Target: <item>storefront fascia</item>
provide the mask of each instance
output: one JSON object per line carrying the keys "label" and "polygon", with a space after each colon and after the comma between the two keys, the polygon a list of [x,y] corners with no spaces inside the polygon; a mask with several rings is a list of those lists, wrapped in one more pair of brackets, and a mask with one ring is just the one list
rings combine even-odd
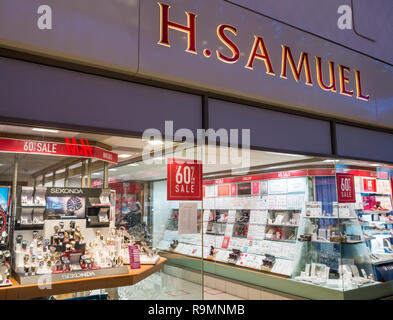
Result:
{"label": "storefront fascia", "polygon": [[[141,136],[146,128],[156,128],[164,132],[164,122],[169,119],[174,121],[174,130],[186,127],[195,133],[198,128],[251,129],[251,149],[364,160],[393,164],[393,140],[391,99],[392,67],[327,41],[218,0],[209,1],[209,7],[190,0],[178,2],[167,0],[161,2],[145,0],[115,6],[115,13],[123,12],[122,19],[116,19],[116,14],[107,14],[104,8],[83,11],[83,18],[91,18],[95,25],[85,34],[79,34],[75,28],[69,28],[61,37],[70,39],[60,44],[54,40],[61,35],[56,27],[49,32],[28,27],[36,20],[18,18],[22,23],[16,30],[11,28],[11,21],[17,16],[16,1],[2,21],[9,27],[0,30],[1,45],[0,78],[1,122],[8,124],[19,124],[130,136]],[[238,273],[238,280],[255,283],[294,294],[301,291],[306,292],[308,297],[326,296],[326,289],[303,286],[283,280],[258,275],[258,279],[251,279],[249,273]],[[322,63],[323,79],[328,83],[328,61],[334,62],[336,89],[324,90],[318,80],[318,63]],[[343,293],[332,292],[333,298],[371,298],[380,294],[364,288]],[[227,276],[232,270],[205,262],[205,271]],[[184,27],[197,15],[195,27],[195,44],[192,39],[193,30],[185,31]],[[62,24],[70,17],[66,3],[63,15],[57,23]],[[115,28],[106,30],[99,20],[104,18]],[[303,56],[303,68],[297,77],[296,64]],[[112,44],[102,43],[97,30]],[[162,24],[166,19],[180,26]],[[192,264],[191,260],[176,262],[185,265]],[[86,36],[90,36],[90,47],[85,45]],[[165,37],[163,26],[167,27],[169,38]],[[24,30],[29,43],[21,35],[20,30]],[[387,288],[392,284],[386,283],[377,288]],[[286,73],[281,62],[284,54]],[[290,54],[295,62],[291,69]],[[36,2],[28,5],[34,10]],[[50,5],[57,8],[54,0]]]}

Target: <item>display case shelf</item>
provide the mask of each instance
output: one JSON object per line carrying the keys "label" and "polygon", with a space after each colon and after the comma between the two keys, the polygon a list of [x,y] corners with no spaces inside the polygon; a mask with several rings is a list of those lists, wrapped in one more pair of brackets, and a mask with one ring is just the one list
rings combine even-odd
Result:
{"label": "display case shelf", "polygon": [[368,214],[366,215],[373,214],[384,214],[392,212],[392,210],[380,210],[380,211],[360,210],[361,211],[357,213],[360,214]]}
{"label": "display case shelf", "polygon": [[284,239],[270,239],[266,238],[265,240],[270,241],[285,242],[292,243],[296,243],[296,240]]}
{"label": "display case shelf", "polygon": [[290,227],[297,228],[300,226],[298,225],[282,224],[266,224],[266,226],[270,226],[283,227]]}
{"label": "display case shelf", "polygon": [[357,241],[352,241],[340,242],[336,242],[320,240],[313,240],[309,241],[301,241],[304,242],[316,243],[329,244],[339,244],[339,245],[343,244],[347,245],[345,244],[351,245],[356,244],[363,243],[365,242],[361,240]]}
{"label": "display case shelf", "polygon": [[303,218],[310,219],[342,219],[340,220],[349,219],[359,219],[356,217],[345,217],[329,216],[324,216],[312,217],[306,216]]}
{"label": "display case shelf", "polygon": [[17,208],[46,208],[46,206],[44,205],[19,205],[21,206],[17,206]]}
{"label": "display case shelf", "polygon": [[15,226],[15,230],[43,230],[44,226],[44,224],[20,224],[16,223]]}

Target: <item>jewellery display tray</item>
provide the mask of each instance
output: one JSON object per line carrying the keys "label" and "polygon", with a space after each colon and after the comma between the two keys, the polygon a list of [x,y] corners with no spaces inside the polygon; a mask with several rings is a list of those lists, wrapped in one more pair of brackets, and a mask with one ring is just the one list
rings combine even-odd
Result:
{"label": "jewellery display tray", "polygon": [[25,276],[20,274],[14,273],[16,280],[22,285],[30,285],[42,283],[44,285],[45,285],[44,281],[50,280],[50,282],[54,282],[71,280],[92,278],[96,277],[109,276],[121,275],[129,273],[129,268],[126,266],[119,266],[119,267],[96,269],[80,270],[71,271],[67,272],[46,274],[32,275]]}

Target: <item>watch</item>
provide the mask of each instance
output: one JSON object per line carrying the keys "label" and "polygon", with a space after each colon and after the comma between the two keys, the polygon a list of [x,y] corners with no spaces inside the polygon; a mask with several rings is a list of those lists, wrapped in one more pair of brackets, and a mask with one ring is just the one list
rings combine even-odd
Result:
{"label": "watch", "polygon": [[27,249],[28,241],[27,240],[23,240],[22,243],[22,249],[26,250]]}
{"label": "watch", "polygon": [[23,237],[22,235],[17,235],[16,239],[16,243],[20,245],[22,243]]}

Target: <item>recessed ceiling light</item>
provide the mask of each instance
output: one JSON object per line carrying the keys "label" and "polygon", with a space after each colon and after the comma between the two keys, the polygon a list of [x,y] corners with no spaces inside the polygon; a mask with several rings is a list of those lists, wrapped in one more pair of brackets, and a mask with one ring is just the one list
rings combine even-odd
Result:
{"label": "recessed ceiling light", "polygon": [[130,154],[121,154],[117,156],[120,158],[127,158],[133,156]]}
{"label": "recessed ceiling light", "polygon": [[117,168],[112,168],[110,169],[108,170],[110,171],[117,171]]}
{"label": "recessed ceiling light", "polygon": [[128,164],[128,166],[133,166],[134,167],[140,165],[137,163],[130,163],[132,164]]}
{"label": "recessed ceiling light", "polygon": [[159,140],[149,140],[149,141],[148,143],[152,145],[162,145],[164,144],[163,141]]}
{"label": "recessed ceiling light", "polygon": [[97,172],[95,172],[91,174],[95,175],[101,175],[101,173]]}
{"label": "recessed ceiling light", "polygon": [[47,132],[53,133],[57,133],[60,131],[51,129],[37,128],[33,128],[32,131]]}

